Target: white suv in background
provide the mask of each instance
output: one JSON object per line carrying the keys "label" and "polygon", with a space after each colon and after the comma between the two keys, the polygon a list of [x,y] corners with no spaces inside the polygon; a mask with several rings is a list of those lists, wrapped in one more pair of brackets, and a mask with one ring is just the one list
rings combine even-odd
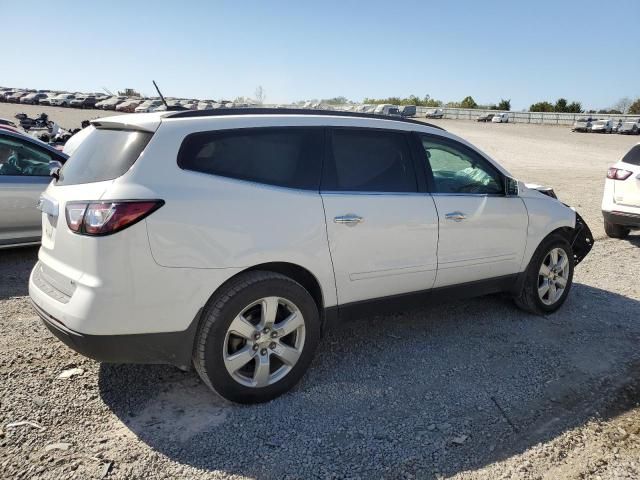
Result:
{"label": "white suv in background", "polygon": [[593,237],[577,212],[558,201],[551,190],[527,188],[483,152],[445,130],[419,122],[357,113],[276,109],[220,109],[205,111],[161,112],[99,119],[41,198],[43,233],[39,259],[30,276],[29,291],[35,308],[49,329],[66,344],[95,360],[119,362],[168,363],[187,369],[193,364],[206,384],[227,399],[244,403],[267,401],[291,389],[309,366],[324,328],[352,316],[496,292],[509,292],[521,308],[541,315],[559,309],[571,289],[574,266],[592,249]]}
{"label": "white suv in background", "polygon": [[626,238],[632,229],[640,229],[640,143],[633,147],[621,160],[608,169],[602,204],[605,231],[608,236],[614,238]]}

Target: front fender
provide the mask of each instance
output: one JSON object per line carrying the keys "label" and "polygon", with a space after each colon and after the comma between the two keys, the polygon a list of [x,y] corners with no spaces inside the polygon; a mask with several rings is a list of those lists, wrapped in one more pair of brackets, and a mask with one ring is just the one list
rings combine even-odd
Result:
{"label": "front fender", "polygon": [[521,266],[521,272],[526,269],[535,251],[543,240],[552,232],[559,229],[569,229],[572,231],[575,229],[577,216],[575,211],[557,200],[538,192],[529,190],[528,195],[522,198],[527,210],[529,222],[527,232],[527,240]]}

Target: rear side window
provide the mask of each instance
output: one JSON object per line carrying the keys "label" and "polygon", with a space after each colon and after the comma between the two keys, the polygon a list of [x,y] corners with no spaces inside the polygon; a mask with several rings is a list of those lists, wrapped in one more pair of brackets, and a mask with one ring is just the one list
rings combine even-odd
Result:
{"label": "rear side window", "polygon": [[637,146],[632,147],[630,151],[622,158],[622,162],[638,166],[640,166],[640,145],[635,145]]}
{"label": "rear side window", "polygon": [[182,145],[178,157],[178,165],[183,169],[266,184],[297,189],[318,190],[320,181],[322,157],[323,129],[315,128],[261,128],[197,133],[187,136]]}
{"label": "rear side window", "polygon": [[152,137],[152,133],[128,130],[96,129],[86,137],[67,161],[60,172],[60,178],[55,184],[60,185],[71,185],[111,180],[119,177],[128,171],[138,158]]}
{"label": "rear side window", "polygon": [[334,129],[331,135],[331,149],[324,175],[322,189],[326,191],[404,192],[417,192],[417,186],[415,172],[406,136],[403,132],[359,129]]}

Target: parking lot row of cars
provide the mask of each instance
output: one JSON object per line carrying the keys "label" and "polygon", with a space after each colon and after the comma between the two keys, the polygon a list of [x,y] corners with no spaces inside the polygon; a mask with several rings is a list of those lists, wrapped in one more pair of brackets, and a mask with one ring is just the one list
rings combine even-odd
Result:
{"label": "parking lot row of cars", "polygon": [[[0,102],[36,105],[44,105],[75,108],[87,108],[119,111],[129,113],[140,112],[163,111],[167,108],[160,98],[146,98],[121,95],[110,95],[99,93],[78,93],[60,92],[45,90],[34,91],[8,88],[0,88]],[[181,107],[192,110],[206,110],[218,108],[234,108],[251,106],[251,104],[226,101],[167,98],[168,107]]]}
{"label": "parking lot row of cars", "polygon": [[636,135],[640,134],[640,118],[624,120],[620,119],[616,121],[612,119],[599,119],[595,117],[585,116],[577,119],[572,128],[572,131],[578,132],[599,133],[612,133]]}

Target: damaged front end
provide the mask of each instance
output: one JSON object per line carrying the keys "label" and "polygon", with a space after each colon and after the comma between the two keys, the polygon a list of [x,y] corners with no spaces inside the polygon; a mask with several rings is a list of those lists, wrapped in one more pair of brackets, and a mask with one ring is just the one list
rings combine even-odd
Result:
{"label": "damaged front end", "polygon": [[[593,247],[594,243],[594,239],[591,231],[584,220],[573,207],[563,203],[566,206],[574,210],[576,217],[576,222],[575,227],[571,234],[570,242],[573,250],[574,261],[574,265],[578,265],[587,255]],[[526,184],[527,188],[533,189],[543,194],[555,199],[559,199],[551,187],[534,184]]]}
{"label": "damaged front end", "polygon": [[594,239],[591,231],[585,221],[577,212],[575,212],[576,218],[576,224],[572,234],[571,245],[573,250],[574,260],[574,265],[578,265],[592,249],[594,244]]}

